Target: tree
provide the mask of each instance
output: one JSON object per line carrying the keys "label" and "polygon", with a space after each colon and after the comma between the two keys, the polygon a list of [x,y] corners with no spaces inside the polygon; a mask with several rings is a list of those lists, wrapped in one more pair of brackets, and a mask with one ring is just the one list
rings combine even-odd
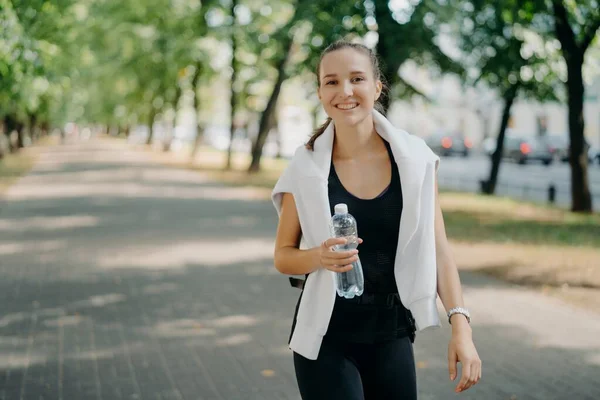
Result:
{"label": "tree", "polygon": [[236,106],[237,100],[236,87],[239,67],[239,63],[237,62],[236,53],[238,50],[238,25],[236,21],[236,9],[238,6],[238,0],[231,0],[231,7],[230,11],[231,17],[231,31],[230,35],[231,43],[231,79],[230,102],[230,137],[225,168],[227,170],[231,169],[233,145],[236,127],[236,123],[235,119],[236,113]]}
{"label": "tree", "polygon": [[585,124],[583,112],[583,107],[585,91],[582,71],[586,52],[596,37],[600,24],[600,8],[597,0],[582,0],[566,2],[559,0],[552,0],[551,10],[556,38],[560,41],[562,54],[567,68],[567,77],[566,84],[569,113],[569,129],[570,145],[569,160],[571,168],[572,211],[581,212],[592,212],[592,197],[589,189],[588,166],[586,150],[584,144],[584,132]]}
{"label": "tree", "polygon": [[451,24],[452,32],[455,36],[462,55],[461,59],[465,73],[461,75],[468,86],[482,85],[498,92],[503,104],[501,120],[488,179],[482,182],[482,192],[488,194],[495,192],[504,146],[505,134],[513,104],[518,96],[539,101],[557,100],[557,76],[552,67],[555,63],[556,54],[550,50],[546,39],[538,35],[530,29],[535,15],[529,10],[520,6],[520,2],[513,0],[502,0],[492,3],[481,0],[475,0],[467,4],[461,1],[451,2],[448,6],[455,11]]}
{"label": "tree", "polygon": [[436,0],[423,0],[419,2],[412,2],[406,9],[396,10],[391,10],[389,0],[372,0],[371,4],[367,6],[367,12],[373,15],[377,25],[378,39],[376,49],[382,63],[383,74],[390,89],[390,96],[382,98],[382,104],[386,112],[394,98],[418,95],[426,97],[423,93],[401,77],[399,71],[402,65],[409,60],[415,61],[421,65],[426,65],[431,69],[436,66],[439,72],[452,73],[462,73],[461,65],[444,53],[437,44],[436,38],[439,34],[439,28],[452,14]]}
{"label": "tree", "polygon": [[359,32],[364,32],[364,11],[362,4],[347,0],[338,1],[330,0],[323,0],[318,3],[312,3],[307,0],[296,0],[288,22],[272,35],[269,44],[278,50],[274,51],[270,62],[274,69],[274,84],[265,108],[260,117],[258,134],[252,146],[252,158],[247,172],[255,172],[259,170],[262,151],[274,119],[274,113],[283,82],[294,72],[301,70],[297,67],[301,64],[311,68],[316,67],[316,60],[324,43],[337,40]]}

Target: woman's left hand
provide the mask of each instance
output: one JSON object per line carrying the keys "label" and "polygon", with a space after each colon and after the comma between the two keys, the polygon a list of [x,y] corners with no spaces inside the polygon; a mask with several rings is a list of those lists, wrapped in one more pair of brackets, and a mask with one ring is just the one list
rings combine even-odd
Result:
{"label": "woman's left hand", "polygon": [[455,380],[457,373],[457,364],[459,361],[462,365],[462,376],[454,391],[458,393],[468,389],[477,383],[481,378],[481,366],[482,364],[472,339],[472,334],[469,326],[465,329],[459,329],[455,330],[453,326],[452,336],[448,348],[448,365],[451,380]]}

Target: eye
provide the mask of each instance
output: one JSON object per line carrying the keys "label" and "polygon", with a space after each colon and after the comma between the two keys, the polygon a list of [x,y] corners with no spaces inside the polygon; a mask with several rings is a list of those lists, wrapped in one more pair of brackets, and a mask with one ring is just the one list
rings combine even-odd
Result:
{"label": "eye", "polygon": [[353,82],[358,82],[366,80],[362,77],[355,77],[354,79],[353,77]]}
{"label": "eye", "polygon": [[327,81],[326,84],[327,85],[331,85],[336,83],[336,81],[334,80],[329,80],[331,81]]}

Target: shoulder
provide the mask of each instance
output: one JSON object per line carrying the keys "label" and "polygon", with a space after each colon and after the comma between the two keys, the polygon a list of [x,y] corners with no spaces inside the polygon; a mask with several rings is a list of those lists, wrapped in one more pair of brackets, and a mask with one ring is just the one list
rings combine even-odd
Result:
{"label": "shoulder", "polygon": [[274,188],[274,192],[293,192],[293,189],[300,166],[304,164],[304,160],[310,156],[310,150],[306,149],[304,145],[297,148],[280,175]]}
{"label": "shoulder", "polygon": [[294,170],[298,169],[302,165],[304,164],[306,160],[312,156],[312,151],[306,148],[305,145],[300,145],[295,150],[294,154],[288,162],[287,169]]}

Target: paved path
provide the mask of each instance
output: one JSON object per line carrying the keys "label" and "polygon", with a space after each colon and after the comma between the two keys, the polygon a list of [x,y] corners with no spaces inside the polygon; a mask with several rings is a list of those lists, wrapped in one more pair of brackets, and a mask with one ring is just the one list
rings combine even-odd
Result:
{"label": "paved path", "polygon": [[[298,399],[290,352],[286,346],[292,313],[299,292],[289,287],[286,279],[272,267],[272,248],[277,215],[263,192],[222,186],[204,180],[201,175],[189,171],[170,169],[151,162],[148,154],[126,150],[122,143],[99,141],[46,148],[32,173],[12,187],[0,209],[0,399],[108,399],[222,399]],[[449,327],[419,335],[416,344],[420,399],[527,399],[600,400],[600,314],[573,309],[553,299],[478,276],[463,274],[465,297],[473,313],[475,337],[484,365],[483,381],[476,387],[460,395],[454,395],[445,365]]]}

